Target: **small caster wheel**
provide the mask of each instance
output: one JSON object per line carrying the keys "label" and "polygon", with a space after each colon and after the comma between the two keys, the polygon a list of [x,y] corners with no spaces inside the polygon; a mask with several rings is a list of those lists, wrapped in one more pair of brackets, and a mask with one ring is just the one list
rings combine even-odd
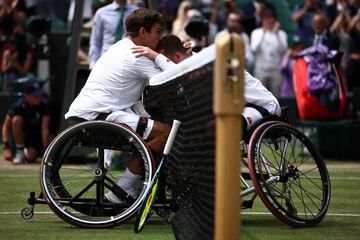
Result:
{"label": "small caster wheel", "polygon": [[21,217],[25,220],[30,220],[34,215],[34,213],[33,208],[35,207],[29,206],[31,207],[27,207],[23,209],[22,209],[21,213]]}

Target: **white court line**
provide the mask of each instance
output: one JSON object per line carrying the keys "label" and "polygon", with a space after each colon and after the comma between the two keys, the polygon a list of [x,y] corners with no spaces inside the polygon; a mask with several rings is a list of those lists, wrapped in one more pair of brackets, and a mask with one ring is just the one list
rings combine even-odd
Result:
{"label": "white court line", "polygon": [[[356,214],[338,213],[327,213],[326,216],[344,217],[360,217],[360,214]],[[272,213],[268,212],[241,212],[242,215],[272,215]],[[0,215],[20,215],[20,212],[0,212]],[[49,211],[45,211],[43,212],[34,212],[35,215],[40,214],[54,214],[53,212]]]}
{"label": "white court line", "polygon": [[352,180],[359,181],[360,179],[360,177],[331,177],[331,174],[330,176],[330,180],[345,180],[354,181]]}
{"label": "white court line", "polygon": [[[360,214],[355,214],[339,213],[326,213],[326,216],[334,216],[338,217],[336,216],[343,217],[360,217]],[[245,215],[272,215],[272,213],[268,212],[243,212],[240,214]]]}
{"label": "white court line", "polygon": [[[6,174],[0,174],[0,178],[23,178],[38,177],[38,175],[20,175],[12,174],[14,175],[8,174],[10,175]],[[332,177],[330,173],[330,180],[341,180],[356,181],[360,181],[360,177]]]}
{"label": "white court line", "polygon": [[[20,212],[0,212],[0,215],[16,215],[21,214]],[[34,212],[34,214],[54,214],[53,212],[49,211],[46,211],[42,212]]]}

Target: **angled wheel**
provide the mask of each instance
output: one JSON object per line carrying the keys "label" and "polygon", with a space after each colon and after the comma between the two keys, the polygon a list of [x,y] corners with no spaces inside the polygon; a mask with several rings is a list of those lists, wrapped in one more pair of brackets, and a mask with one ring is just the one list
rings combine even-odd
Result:
{"label": "angled wheel", "polygon": [[295,128],[285,123],[277,121],[273,121],[264,123],[256,129],[251,138],[249,144],[248,162],[252,181],[258,194],[267,208],[281,221],[293,227],[307,227],[316,225],[322,220],[326,213],[329,205],[331,192],[330,181],[327,169],[325,163],[312,143],[305,135]]}
{"label": "angled wheel", "polygon": [[[41,185],[44,196],[49,206],[60,218],[73,225],[80,227],[99,228],[114,227],[129,220],[137,211],[151,180],[154,169],[154,162],[149,149],[142,139],[130,129],[120,124],[102,121],[88,121],[68,128],[58,135],[50,145],[45,153],[41,166]],[[143,171],[143,184],[139,187],[140,195],[136,200],[128,196],[116,183],[121,177],[129,161],[135,157],[140,158],[144,164]],[[110,203],[103,195],[111,190],[118,198],[122,199],[121,203]],[[122,168],[116,166],[118,161],[122,162]]]}

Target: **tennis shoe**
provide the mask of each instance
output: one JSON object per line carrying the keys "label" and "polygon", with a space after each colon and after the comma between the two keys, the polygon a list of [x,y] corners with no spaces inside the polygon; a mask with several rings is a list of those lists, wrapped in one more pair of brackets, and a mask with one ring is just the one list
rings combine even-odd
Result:
{"label": "tennis shoe", "polygon": [[[115,203],[122,204],[127,202],[123,199],[118,198],[112,191],[110,191],[108,192],[104,195],[107,200],[112,203]],[[135,199],[137,198],[137,194],[136,196],[133,194],[128,193],[130,192],[125,192],[129,195],[127,196],[131,196],[134,200]]]}
{"label": "tennis shoe", "polygon": [[22,164],[26,162],[26,156],[24,152],[25,151],[18,150],[16,153],[15,158],[13,160],[13,164],[17,165],[18,164]]}
{"label": "tennis shoe", "polygon": [[112,203],[116,203],[121,204],[125,203],[126,201],[122,199],[120,199],[111,191],[108,192],[104,195],[107,200]]}

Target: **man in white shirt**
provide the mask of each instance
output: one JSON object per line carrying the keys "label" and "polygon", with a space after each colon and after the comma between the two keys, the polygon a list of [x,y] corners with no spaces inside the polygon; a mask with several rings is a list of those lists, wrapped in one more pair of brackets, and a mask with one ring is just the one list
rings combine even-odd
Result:
{"label": "man in white shirt", "polygon": [[[75,121],[80,120],[90,120],[99,119],[121,123],[125,123],[134,130],[143,129],[143,133],[139,133],[147,142],[151,150],[158,153],[162,151],[171,127],[163,123],[157,122],[140,115],[134,111],[132,107],[136,104],[141,97],[143,91],[148,82],[149,78],[161,72],[171,66],[176,65],[164,56],[156,53],[153,57],[155,62],[145,57],[137,57],[132,49],[138,45],[146,46],[151,49],[155,49],[158,43],[163,30],[163,20],[161,15],[154,11],[142,8],[135,11],[129,15],[126,21],[127,36],[110,47],[108,51],[103,54],[96,63],[89,76],[85,85],[70,107],[69,111],[66,113],[65,118]],[[119,180],[118,185],[129,194],[136,198],[138,194],[134,188],[135,183],[141,180],[141,172],[142,163],[140,159],[134,158],[128,165],[123,177]],[[114,194],[110,192],[105,195],[112,202],[120,202]]]}
{"label": "man in white shirt", "polygon": [[[243,117],[243,122],[244,132],[249,129],[257,123],[265,116],[270,114],[280,116],[281,112],[281,109],[278,101],[271,92],[262,85],[260,81],[252,76],[246,71],[244,73],[244,98],[247,104],[242,113]],[[165,56],[175,63],[179,63],[188,58],[189,56],[186,51],[181,41],[178,37],[174,35],[169,34],[162,37],[159,42],[157,46],[157,51]],[[151,59],[155,58],[151,55],[155,55],[149,48],[147,52],[141,50],[142,47],[137,47],[137,52],[141,55],[146,56]],[[215,60],[216,53],[208,56],[209,60]]]}
{"label": "man in white shirt", "polygon": [[273,11],[269,9],[265,9],[261,15],[262,19],[262,27],[254,30],[251,35],[251,41],[250,45],[255,57],[255,69],[254,73],[255,77],[261,81],[265,86],[268,89],[276,96],[279,96],[281,81],[280,63],[282,55],[285,53],[288,47],[287,42],[287,37],[286,33],[282,30],[280,30],[280,26],[279,22],[277,22]]}
{"label": "man in white shirt", "polygon": [[253,67],[254,61],[254,57],[250,47],[250,41],[249,37],[246,33],[242,31],[241,20],[241,16],[239,12],[229,12],[227,17],[226,24],[226,28],[218,33],[216,37],[217,38],[221,36],[226,33],[236,33],[240,34],[244,44],[246,67],[248,69],[252,69]]}

